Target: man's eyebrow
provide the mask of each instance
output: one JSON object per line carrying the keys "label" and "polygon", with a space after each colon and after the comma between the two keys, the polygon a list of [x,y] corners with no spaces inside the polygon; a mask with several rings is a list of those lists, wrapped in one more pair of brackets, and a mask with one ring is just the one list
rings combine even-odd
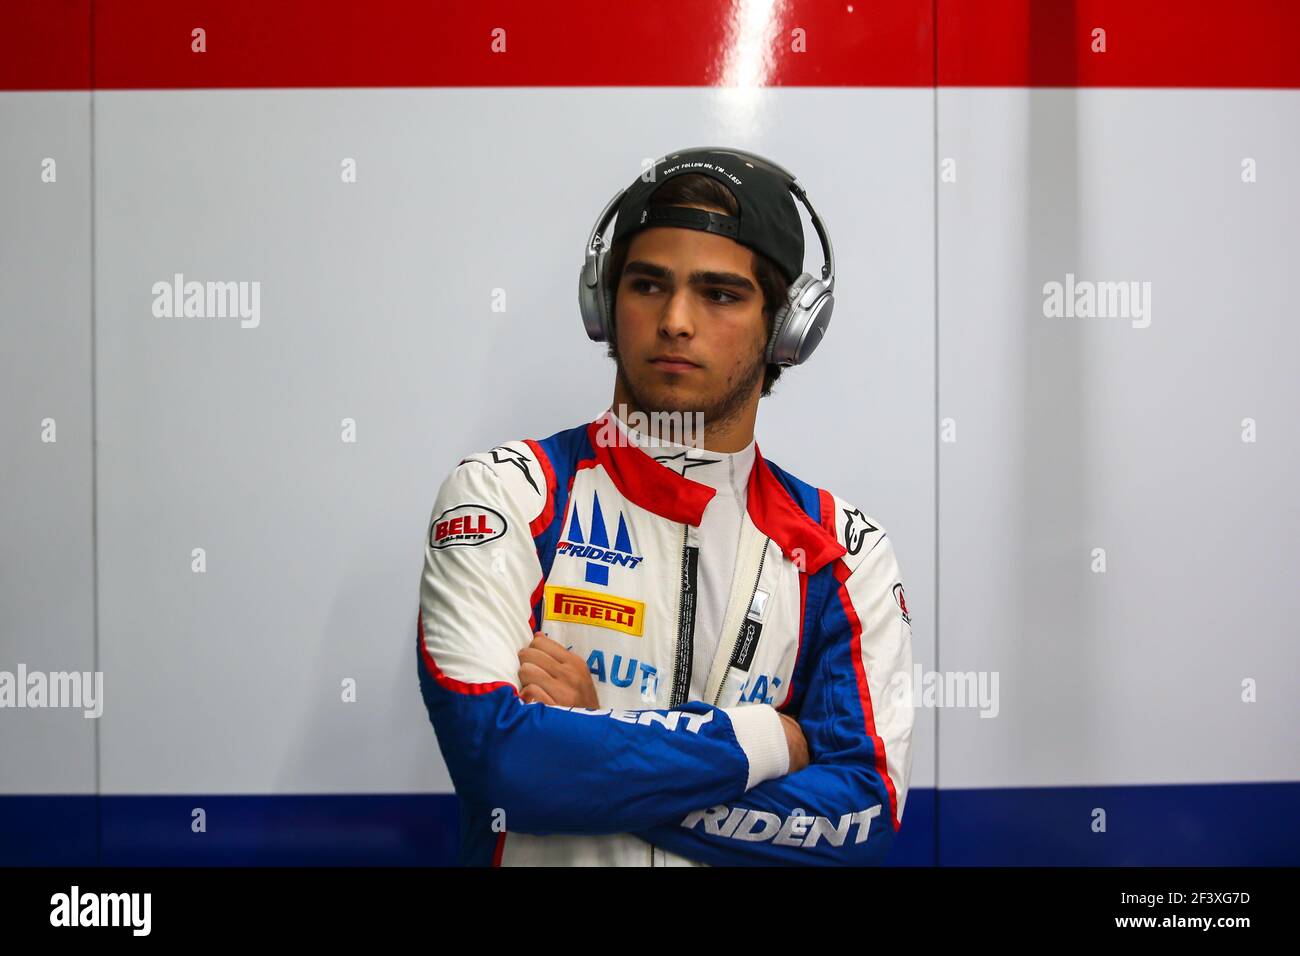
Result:
{"label": "man's eyebrow", "polygon": [[[757,287],[750,279],[738,273],[696,270],[690,274],[688,281],[690,285],[728,286],[752,292],[758,292]],[[625,265],[624,274],[639,274],[672,282],[676,276],[671,269],[643,260],[633,260]]]}

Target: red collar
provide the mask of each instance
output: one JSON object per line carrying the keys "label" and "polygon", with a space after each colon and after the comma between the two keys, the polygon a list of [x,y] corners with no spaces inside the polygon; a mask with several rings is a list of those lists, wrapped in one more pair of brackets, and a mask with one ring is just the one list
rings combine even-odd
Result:
{"label": "red collar", "polygon": [[794,500],[783,484],[772,472],[756,443],[754,464],[747,490],[747,510],[755,525],[776,543],[787,557],[811,576],[827,564],[847,553],[835,536],[809,516]]}
{"label": "red collar", "polygon": [[639,446],[627,443],[612,420],[613,413],[607,411],[587,426],[588,438],[598,463],[603,467],[622,495],[635,504],[672,521],[698,526],[706,506],[716,493],[716,489],[688,479],[656,461]]}
{"label": "red collar", "polygon": [[[604,421],[612,412],[607,411],[587,426],[588,438],[596,459],[626,499],[664,518],[698,527],[706,507],[716,493],[714,488],[689,479],[656,461],[639,446],[615,439],[612,443],[608,440],[611,434],[618,436],[616,423]],[[757,528],[777,543],[786,556],[811,574],[847,552],[835,537],[802,510],[770,469],[756,442],[754,463],[747,486],[747,512]]]}

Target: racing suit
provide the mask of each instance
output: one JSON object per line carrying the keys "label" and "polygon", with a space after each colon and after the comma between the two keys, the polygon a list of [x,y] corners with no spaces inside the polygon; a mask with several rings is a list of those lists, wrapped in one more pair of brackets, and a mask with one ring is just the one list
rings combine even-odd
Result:
{"label": "racing suit", "polygon": [[[461,862],[473,865],[875,864],[885,857],[901,824],[911,764],[911,628],[892,544],[878,522],[831,493],[808,485],[754,451],[731,588],[711,664],[703,681],[694,662],[700,524],[716,490],[662,465],[643,449],[620,438],[611,410],[590,422],[540,440],[513,440],[462,460],[440,486],[426,542],[417,625],[417,654],[422,696],[461,803]],[[523,702],[518,695],[519,652],[539,629],[588,662],[601,708],[586,710]],[[797,719],[807,740],[811,763],[792,774],[779,710]]]}

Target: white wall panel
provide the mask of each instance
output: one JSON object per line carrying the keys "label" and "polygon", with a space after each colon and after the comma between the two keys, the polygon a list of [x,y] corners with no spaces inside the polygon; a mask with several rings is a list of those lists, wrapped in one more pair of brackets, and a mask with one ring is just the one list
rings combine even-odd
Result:
{"label": "white wall panel", "polygon": [[[931,91],[453,89],[449,90],[116,92],[99,94],[99,371],[102,659],[111,681],[128,688],[104,720],[104,792],[396,792],[451,789],[418,693],[413,645],[417,590],[426,520],[439,482],[463,455],[515,437],[542,437],[595,417],[612,397],[613,363],[582,333],[574,288],[588,230],[609,196],[639,173],[641,157],[724,140],[770,155],[802,177],[833,231],[840,275],[835,321],[827,342],[808,368],[789,370],[760,413],[758,437],[764,453],[805,480],[834,490],[883,521],[894,536],[916,620],[916,657],[933,659],[933,256]],[[179,272],[191,280],[261,281],[261,325],[242,329],[237,318],[154,318],[151,286]],[[912,785],[932,785],[931,722],[921,715]],[[339,182],[344,157],[358,160],[358,183]],[[357,444],[340,442],[342,418],[357,420]],[[357,703],[339,701],[344,677],[358,681]],[[206,548],[207,573],[191,572],[191,549]],[[493,289],[506,290],[507,312],[491,311]],[[821,265],[810,229],[806,268]]]}
{"label": "white wall panel", "polygon": [[[20,664],[29,672],[94,672],[94,544],[92,498],[90,124],[89,93],[0,93],[0,309],[0,484],[5,504],[0,509],[0,669],[16,676]],[[0,794],[95,793],[95,719],[84,717],[84,708],[0,709]],[[54,182],[41,180],[45,159],[54,160]],[[42,441],[45,419],[53,419],[55,442]],[[105,703],[127,688],[105,685]]]}
{"label": "white wall panel", "polygon": [[[939,185],[940,416],[957,419],[958,441],[940,446],[940,659],[945,670],[999,671],[1002,709],[995,720],[964,709],[942,714],[939,784],[945,788],[1267,781],[1300,777],[1298,676],[1296,567],[1300,564],[1300,451],[1295,424],[1297,331],[1288,280],[1300,255],[1294,224],[1300,196],[1292,174],[1300,148],[1297,93],[1288,91],[943,89],[939,93],[939,155],[958,160],[958,181]],[[1042,285],[1069,272],[1081,280],[1151,282],[1151,325],[1140,329],[1124,318],[1046,318]],[[1258,160],[1258,183],[1241,182],[1241,160]],[[1242,443],[1242,418],[1258,421],[1258,441]],[[1106,574],[1091,571],[1093,548],[1106,548]],[[1242,680],[1258,681],[1258,702],[1242,702]]]}

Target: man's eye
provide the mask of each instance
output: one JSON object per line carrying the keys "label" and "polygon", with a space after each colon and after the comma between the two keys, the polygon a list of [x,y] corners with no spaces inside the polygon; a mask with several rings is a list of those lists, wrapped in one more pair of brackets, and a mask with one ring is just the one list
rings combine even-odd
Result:
{"label": "man's eye", "polygon": [[709,289],[706,294],[712,295],[717,294],[727,297],[724,299],[714,299],[713,301],[718,304],[728,304],[731,302],[739,301],[740,297],[720,289]]}
{"label": "man's eye", "polygon": [[650,286],[658,287],[657,283],[645,278],[633,279],[631,285],[634,290],[641,292],[645,292],[650,291],[645,287]]}

